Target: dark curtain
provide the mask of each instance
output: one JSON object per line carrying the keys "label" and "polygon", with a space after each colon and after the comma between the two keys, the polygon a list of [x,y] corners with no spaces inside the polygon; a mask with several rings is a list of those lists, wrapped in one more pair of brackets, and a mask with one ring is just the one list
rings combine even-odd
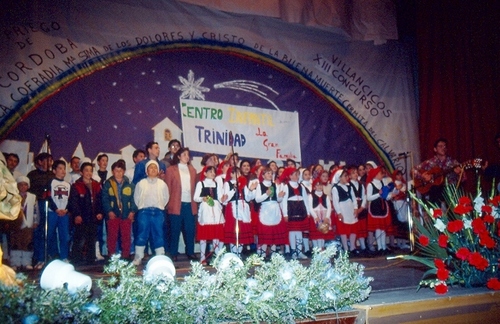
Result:
{"label": "dark curtain", "polygon": [[500,54],[499,30],[500,22],[500,1],[482,1],[438,0],[420,1],[416,0],[416,36],[419,66],[419,101],[420,113],[419,126],[421,154],[423,160],[433,156],[433,142],[442,136],[448,140],[448,153],[459,161],[463,161],[478,157],[494,162],[500,162],[500,152],[494,144],[494,137],[500,130],[499,58]]}

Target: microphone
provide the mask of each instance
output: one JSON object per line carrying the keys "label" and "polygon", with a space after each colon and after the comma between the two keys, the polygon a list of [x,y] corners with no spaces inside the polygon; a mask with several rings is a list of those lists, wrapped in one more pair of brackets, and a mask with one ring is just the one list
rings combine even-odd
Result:
{"label": "microphone", "polygon": [[404,156],[411,155],[411,152],[409,151],[407,152],[403,152],[398,154],[398,157],[403,157]]}
{"label": "microphone", "polygon": [[232,131],[229,131],[229,145],[232,146],[233,146],[234,140],[233,136]]}

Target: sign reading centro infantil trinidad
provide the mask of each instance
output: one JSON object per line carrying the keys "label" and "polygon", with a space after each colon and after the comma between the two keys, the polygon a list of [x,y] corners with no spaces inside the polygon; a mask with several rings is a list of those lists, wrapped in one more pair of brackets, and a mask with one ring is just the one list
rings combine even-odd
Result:
{"label": "sign reading centro infantil trinidad", "polygon": [[248,107],[197,100],[181,99],[182,125],[184,136],[184,144],[193,151],[208,152],[225,155],[229,152],[232,143],[235,151],[242,156],[268,159],[273,160],[283,160],[290,158],[301,162],[299,126],[298,113],[252,107]]}

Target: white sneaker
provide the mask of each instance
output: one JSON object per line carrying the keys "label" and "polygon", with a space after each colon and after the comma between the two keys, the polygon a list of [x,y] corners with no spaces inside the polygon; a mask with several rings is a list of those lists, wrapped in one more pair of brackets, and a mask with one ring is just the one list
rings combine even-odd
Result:
{"label": "white sneaker", "polygon": [[297,259],[304,260],[305,260],[309,258],[304,254],[301,252],[293,252],[292,255],[292,259],[297,260]]}
{"label": "white sneaker", "polygon": [[304,254],[305,253],[299,252],[297,256],[298,259],[305,260],[309,258]]}

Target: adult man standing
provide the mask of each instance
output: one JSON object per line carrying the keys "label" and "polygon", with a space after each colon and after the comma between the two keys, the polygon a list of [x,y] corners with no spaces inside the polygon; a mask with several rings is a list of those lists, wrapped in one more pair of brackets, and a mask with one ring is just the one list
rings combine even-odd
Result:
{"label": "adult man standing", "polygon": [[423,162],[415,167],[412,171],[415,183],[415,189],[424,195],[424,198],[431,202],[438,204],[444,202],[443,193],[445,180],[441,181],[441,177],[446,178],[447,183],[454,185],[466,180],[465,173],[462,173],[462,169],[458,161],[447,155],[447,139],[441,138],[434,142],[434,148],[435,156]]}
{"label": "adult man standing", "polygon": [[166,170],[166,166],[164,162],[159,160],[158,158],[160,154],[160,150],[159,146],[157,142],[151,141],[146,144],[146,149],[147,157],[135,165],[134,175],[132,183],[137,184],[141,180],[147,178],[146,169],[146,163],[151,160],[158,162],[159,166],[159,173],[158,177],[163,180],[165,175]]}
{"label": "adult man standing", "polygon": [[72,184],[81,177],[80,168],[80,158],[76,156],[73,156],[70,161],[70,165],[71,171],[67,173],[67,176],[65,180],[71,184]]}
{"label": "adult man standing", "polygon": [[20,176],[22,176],[24,175],[20,172],[16,170],[17,165],[18,167],[19,161],[19,157],[18,155],[14,153],[11,153],[7,155],[9,156],[4,157],[6,158],[6,164],[8,169],[11,173],[13,175],[14,179],[16,179]]}

